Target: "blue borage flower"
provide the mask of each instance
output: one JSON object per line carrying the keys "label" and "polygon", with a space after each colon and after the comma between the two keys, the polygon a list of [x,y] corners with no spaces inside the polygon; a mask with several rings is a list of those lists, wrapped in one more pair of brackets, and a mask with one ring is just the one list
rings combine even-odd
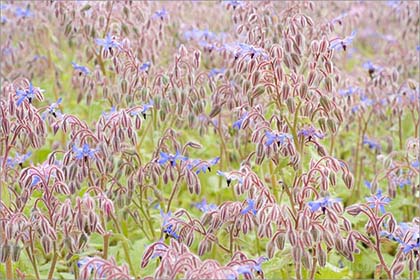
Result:
{"label": "blue borage flower", "polygon": [[331,42],[329,48],[335,50],[339,50],[344,49],[342,50],[346,51],[347,46],[351,44],[354,39],[356,35],[356,31],[353,31],[350,36],[348,36],[342,39],[336,39]]}
{"label": "blue borage flower", "polygon": [[170,16],[169,15],[168,11],[164,8],[161,8],[163,9],[157,11],[153,14],[153,18],[155,19],[160,18],[162,20],[166,17]]}
{"label": "blue borage flower", "polygon": [[347,89],[342,89],[338,90],[338,92],[341,96],[345,96],[346,97],[350,96],[358,92],[359,89],[356,87],[350,87]]}
{"label": "blue borage flower", "polygon": [[382,195],[382,192],[379,188],[376,195],[372,195],[371,197],[366,197],[366,201],[367,201],[370,208],[374,208],[377,210],[379,209],[381,213],[386,213],[385,208],[384,206],[388,205],[391,200],[390,198]]}
{"label": "blue borage flower", "polygon": [[200,172],[206,173],[207,171],[211,171],[211,166],[213,166],[217,164],[220,160],[220,157],[217,157],[207,162],[197,159],[191,160],[193,159],[189,159],[189,162],[187,166],[188,169],[192,169],[198,166],[199,168],[194,172],[197,174],[202,173]]}
{"label": "blue borage flower", "polygon": [[170,237],[174,237],[173,238],[178,240],[179,239],[179,235],[176,232],[173,225],[171,224],[169,225],[162,231]]}
{"label": "blue borage flower", "polygon": [[28,99],[28,102],[31,103],[35,96],[35,86],[34,88],[31,82],[29,85],[29,88],[26,90],[16,90],[16,93],[18,98],[17,102],[17,106],[20,106],[25,99]]}
{"label": "blue borage flower", "polygon": [[142,108],[143,109],[137,109],[130,112],[131,115],[134,116],[140,113],[143,117],[145,120],[147,115],[146,112],[152,108],[153,108],[154,102],[151,98],[149,101],[149,103],[143,105]]}
{"label": "blue borage flower", "polygon": [[152,62],[148,61],[144,63],[139,67],[139,71],[144,72],[148,72],[149,68],[150,70],[151,63]]}
{"label": "blue borage flower", "polygon": [[231,182],[237,180],[240,185],[241,183],[242,185],[243,181],[242,177],[238,176],[238,175],[226,172],[223,172],[219,170],[217,171],[217,175],[222,176],[226,178],[227,185],[230,186]]}
{"label": "blue borage flower", "polygon": [[229,5],[233,7],[233,9],[236,9],[237,7],[241,7],[245,5],[244,1],[232,0],[223,0],[222,3],[222,4],[227,5]]}
{"label": "blue borage flower", "polygon": [[98,38],[95,39],[95,43],[99,46],[102,46],[104,49],[109,50],[113,48],[118,48],[120,47],[120,43],[115,40],[109,33],[104,39]]}
{"label": "blue borage flower", "polygon": [[220,75],[225,73],[226,69],[224,68],[219,69],[215,68],[214,68],[212,69],[211,69],[209,73],[209,77],[212,77]]}
{"label": "blue borage flower", "polygon": [[83,148],[80,148],[75,145],[74,144],[72,150],[75,155],[75,158],[78,160],[85,159],[85,160],[89,158],[94,159],[95,157],[96,149],[92,149],[88,146],[90,145],[86,143],[81,147]]}
{"label": "blue borage flower", "polygon": [[19,7],[15,10],[15,16],[18,17],[23,18],[27,18],[32,16],[32,12],[30,11],[29,7],[26,7],[26,9],[23,9]]}
{"label": "blue borage flower", "polygon": [[167,234],[167,235],[176,239],[179,239],[179,236],[175,231],[173,224],[170,223],[169,220],[170,219],[172,214],[170,210],[168,213],[166,213],[161,210],[160,209],[160,214],[163,219],[162,224],[163,229],[163,233]]}
{"label": "blue borage flower", "polygon": [[175,155],[169,154],[164,152],[160,152],[160,157],[158,161],[159,165],[161,165],[161,166],[168,162],[170,162],[171,166],[175,166],[176,165],[176,161],[184,161],[188,159],[188,158],[180,154],[178,150]]}
{"label": "blue borage flower", "polygon": [[14,158],[8,157],[6,161],[6,166],[13,168],[17,165],[21,166],[21,168],[23,164],[31,155],[33,153],[29,151],[28,153],[24,154],[20,154],[16,152],[16,153]]}
{"label": "blue borage flower", "polygon": [[242,125],[243,122],[248,115],[248,112],[246,112],[243,114],[242,115],[239,120],[235,121],[232,126],[233,128],[238,130],[241,129]]}
{"label": "blue borage flower", "polygon": [[94,259],[93,257],[86,257],[82,259],[81,258],[78,262],[77,260],[77,265],[79,269],[82,269],[85,265],[89,263],[88,267],[87,268],[89,272],[89,276],[94,270],[99,274],[101,274],[103,263],[99,262],[92,263],[94,262],[88,263]]}
{"label": "blue borage flower", "polygon": [[339,198],[330,198],[329,196],[325,196],[327,197],[324,197],[314,201],[308,202],[308,205],[311,211],[314,212],[321,208],[321,209],[324,213],[327,207],[331,207],[334,203],[337,203],[341,201],[341,199]]}
{"label": "blue borage flower", "polygon": [[324,134],[322,132],[316,131],[316,130],[313,126],[309,126],[307,127],[302,129],[298,131],[298,136],[302,136],[306,138],[313,138],[311,139],[317,138],[322,139],[324,138]]}
{"label": "blue borage flower", "polygon": [[267,130],[265,134],[266,138],[265,146],[269,146],[273,144],[275,141],[278,145],[278,146],[282,145],[286,142],[284,141],[289,141],[293,140],[293,139],[292,135],[285,133],[275,133],[268,131]]}
{"label": "blue borage flower", "polygon": [[45,120],[47,116],[47,114],[50,114],[56,118],[60,118],[62,115],[61,111],[58,109],[57,109],[61,103],[62,102],[62,98],[60,97],[57,101],[49,105],[48,109],[42,114],[42,119]]}
{"label": "blue borage flower", "polygon": [[364,146],[365,144],[368,145],[369,149],[374,150],[379,152],[381,149],[381,145],[377,142],[368,138],[367,136],[364,136],[363,142]]}
{"label": "blue borage flower", "polygon": [[363,68],[368,70],[368,71],[371,76],[374,72],[377,72],[381,70],[382,68],[374,64],[370,61],[365,61],[367,62],[364,62],[362,66]]}
{"label": "blue borage flower", "polygon": [[202,40],[200,39],[208,40],[212,40],[216,38],[216,34],[212,32],[207,29],[203,30],[195,29],[191,30],[189,30],[184,32],[184,38],[187,40]]}
{"label": "blue borage flower", "polygon": [[90,74],[90,72],[88,68],[84,66],[82,66],[74,62],[72,62],[73,69],[77,71],[79,71],[79,75],[83,75],[82,74],[86,75]]}
{"label": "blue borage flower", "polygon": [[255,201],[253,199],[249,199],[249,197],[247,200],[248,206],[240,212],[243,216],[244,215],[250,212],[255,216],[257,213],[257,209],[255,209]]}
{"label": "blue borage flower", "polygon": [[420,167],[420,163],[419,160],[414,160],[416,161],[411,162],[411,166],[417,169]]}
{"label": "blue borage flower", "polygon": [[194,207],[198,208],[201,212],[205,213],[213,211],[218,209],[218,206],[215,204],[208,204],[205,198],[200,202],[196,203],[193,204]]}
{"label": "blue borage flower", "polygon": [[111,107],[110,111],[106,112],[102,112],[102,116],[107,120],[114,114],[117,112],[116,107],[114,106],[112,107]]}

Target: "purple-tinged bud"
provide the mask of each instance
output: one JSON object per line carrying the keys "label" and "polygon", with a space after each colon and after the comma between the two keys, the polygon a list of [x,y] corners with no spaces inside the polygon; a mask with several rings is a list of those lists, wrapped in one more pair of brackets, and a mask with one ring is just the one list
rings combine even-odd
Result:
{"label": "purple-tinged bud", "polygon": [[283,232],[278,234],[276,240],[275,238],[277,248],[280,250],[283,250],[285,245],[285,235]]}
{"label": "purple-tinged bud", "polygon": [[350,222],[347,218],[343,217],[342,216],[343,222],[343,224],[346,231],[349,232],[352,230],[352,227]]}
{"label": "purple-tinged bud", "polygon": [[320,244],[318,244],[317,249],[317,257],[318,263],[320,267],[325,267],[326,263],[327,256],[325,251],[322,248]]}
{"label": "purple-tinged bud", "polygon": [[388,230],[390,233],[394,233],[396,227],[396,223],[395,219],[393,215],[392,214],[388,222]]}
{"label": "purple-tinged bud", "polygon": [[306,248],[308,248],[312,247],[312,238],[311,234],[307,231],[306,230],[302,232],[302,237],[303,243]]}
{"label": "purple-tinged bud", "polygon": [[291,250],[292,250],[292,256],[295,263],[296,264],[300,263],[302,258],[303,248],[302,250],[301,246],[293,246]]}
{"label": "purple-tinged bud", "polygon": [[362,211],[362,209],[360,205],[356,204],[354,205],[352,205],[346,208],[346,212],[353,216],[355,216],[359,215]]}
{"label": "purple-tinged bud", "polygon": [[13,262],[17,262],[19,260],[20,254],[22,250],[22,246],[20,246],[17,244],[16,244],[12,246],[11,250],[12,254],[11,252],[11,257]]}
{"label": "purple-tinged bud", "polygon": [[9,244],[4,244],[0,245],[0,263],[5,263],[10,256],[11,254],[11,245]]}
{"label": "purple-tinged bud", "polygon": [[296,108],[295,109],[295,105],[294,98],[293,97],[289,97],[288,99],[287,97],[286,104],[288,109],[291,114],[293,114],[294,113]]}
{"label": "purple-tinged bud", "polygon": [[266,253],[267,251],[268,258],[272,259],[273,258],[275,253],[275,249],[276,247],[274,245],[272,240],[271,240],[267,243],[266,248]]}
{"label": "purple-tinged bud", "polygon": [[331,61],[327,60],[325,60],[324,65],[325,68],[327,73],[330,74],[332,74],[333,70],[333,65]]}
{"label": "purple-tinged bud", "polygon": [[352,234],[350,234],[347,238],[347,246],[351,254],[352,253],[355,251],[356,246],[356,242]]}
{"label": "purple-tinged bud", "polygon": [[409,272],[413,272],[415,268],[415,264],[413,258],[410,258],[409,263],[408,261],[408,266]]}
{"label": "purple-tinged bud", "polygon": [[353,187],[354,183],[354,178],[352,174],[350,173],[346,173],[348,174],[343,174],[343,179],[345,184],[348,189],[351,189]]}
{"label": "purple-tinged bud", "polygon": [[392,272],[392,276],[394,280],[399,274],[401,274],[403,272],[405,265],[405,263],[404,262],[400,262],[396,264],[393,268],[391,272]]}
{"label": "purple-tinged bud", "polygon": [[47,253],[47,255],[51,252],[52,246],[52,241],[50,237],[48,236],[50,235],[43,235],[41,239],[41,244],[43,249],[46,255]]}
{"label": "purple-tinged bud", "polygon": [[343,252],[344,250],[344,242],[342,238],[339,234],[335,234],[334,240],[335,246],[335,248],[338,250],[336,251]]}
{"label": "purple-tinged bud", "polygon": [[310,46],[311,48],[312,54],[318,54],[319,52],[319,42],[315,40],[313,41],[312,41]]}
{"label": "purple-tinged bud", "polygon": [[289,242],[292,246],[296,246],[297,238],[296,232],[292,229],[289,229],[287,233],[287,237],[289,241]]}
{"label": "purple-tinged bud", "polygon": [[291,58],[294,64],[294,65],[299,66],[300,66],[301,62],[299,55],[298,55],[295,53],[291,53]]}
{"label": "purple-tinged bud", "polygon": [[317,77],[317,75],[315,71],[313,70],[312,69],[309,73],[307,80],[308,85],[309,87],[313,85],[314,82]]}
{"label": "purple-tinged bud", "polygon": [[420,256],[418,256],[416,262],[416,271],[419,272],[420,272]]}
{"label": "purple-tinged bud", "polygon": [[325,230],[323,231],[322,232],[322,237],[324,238],[322,238],[325,242],[329,248],[335,247],[334,246],[334,239],[332,235],[329,231]]}
{"label": "purple-tinged bud", "polygon": [[329,76],[325,77],[324,84],[324,85],[327,92],[332,92],[333,87],[333,83],[332,79]]}
{"label": "purple-tinged bud", "polygon": [[317,243],[320,241],[320,231],[315,227],[313,225],[310,231],[310,232],[312,236],[313,241]]}
{"label": "purple-tinged bud", "polygon": [[318,120],[318,122],[322,131],[325,132],[326,132],[326,118],[322,117],[321,116]]}
{"label": "purple-tinged bud", "polygon": [[309,271],[312,269],[312,257],[308,251],[303,251],[302,258],[302,263],[305,268]]}

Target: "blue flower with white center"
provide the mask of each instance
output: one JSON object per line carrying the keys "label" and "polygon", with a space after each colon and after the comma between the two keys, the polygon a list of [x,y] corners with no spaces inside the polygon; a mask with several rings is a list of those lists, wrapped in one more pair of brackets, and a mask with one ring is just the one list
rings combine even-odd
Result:
{"label": "blue flower with white center", "polygon": [[109,33],[104,39],[96,38],[95,41],[96,44],[103,47],[103,48],[107,50],[111,50],[113,48],[119,48],[121,44],[114,39],[112,37]]}
{"label": "blue flower with white center", "polygon": [[325,214],[325,211],[327,207],[331,207],[334,203],[338,203],[342,200],[338,198],[331,198],[328,196],[327,196],[314,201],[308,202],[308,205],[311,211],[314,212],[318,211],[321,207],[321,209]]}
{"label": "blue flower with white center", "polygon": [[286,142],[284,141],[289,141],[293,140],[293,138],[290,134],[284,133],[273,133],[267,130],[265,134],[266,138],[265,146],[269,146],[273,144],[275,142],[280,146],[284,144]]}
{"label": "blue flower with white center", "polygon": [[27,90],[16,90],[16,93],[18,97],[17,106],[20,106],[25,99],[29,99],[28,100],[30,104],[35,96],[35,89],[32,84],[31,82]]}
{"label": "blue flower with white center", "polygon": [[15,16],[18,17],[23,18],[27,18],[32,16],[32,12],[30,10],[28,6],[26,9],[23,9],[19,7],[15,11]]}
{"label": "blue flower with white center", "polygon": [[379,152],[381,149],[381,145],[377,142],[368,138],[369,137],[364,136],[363,144],[366,145],[364,144],[368,145],[369,149],[374,150]]}
{"label": "blue flower with white center", "polygon": [[417,169],[419,168],[420,164],[420,162],[417,160],[416,160],[412,162],[411,165],[413,167]]}
{"label": "blue flower with white center", "polygon": [[[99,262],[91,262],[88,266],[87,268],[89,272],[89,276],[94,270],[99,274],[101,274],[103,263]],[[81,269],[88,263],[94,259],[95,258],[90,257],[86,257],[84,258],[79,260],[77,263],[78,268]]]}
{"label": "blue flower with white center", "polygon": [[234,174],[230,174],[226,172],[223,172],[219,170],[217,171],[217,175],[222,176],[226,178],[227,186],[229,187],[232,181],[237,180],[238,180],[239,184],[241,184],[243,183],[243,179],[240,177]]}
{"label": "blue flower with white center", "polygon": [[143,117],[145,120],[147,115],[146,112],[152,108],[153,108],[154,103],[152,99],[150,99],[149,103],[143,105],[141,110],[135,110],[130,113],[133,117],[134,116],[140,113]]}
{"label": "blue flower with white center", "polygon": [[82,66],[74,62],[72,62],[73,69],[77,71],[79,71],[79,75],[85,74],[83,75],[88,75],[90,72],[88,68],[84,66]]}
{"label": "blue flower with white center", "polygon": [[347,97],[352,95],[358,91],[359,89],[356,87],[350,87],[347,89],[341,89],[337,92],[342,96],[343,96]]}
{"label": "blue flower with white center", "polygon": [[36,185],[40,182],[41,182],[41,180],[39,176],[35,175],[36,176],[33,176],[31,184],[31,188],[32,187]]}
{"label": "blue flower with white center", "polygon": [[257,213],[257,209],[255,209],[255,201],[252,199],[247,199],[248,206],[240,212],[243,216],[244,215],[250,212],[255,216]]}
{"label": "blue flower with white center", "polygon": [[117,112],[116,108],[115,107],[114,105],[113,108],[112,106],[109,112],[104,112],[103,111],[102,116],[104,116],[107,121],[113,114]]}
{"label": "blue flower with white center", "polygon": [[200,210],[200,211],[205,213],[213,211],[218,209],[218,206],[214,204],[208,204],[205,198],[200,202],[194,204],[194,206]]}
{"label": "blue flower with white center", "polygon": [[168,223],[169,225],[169,219],[171,218],[172,212],[170,211],[167,213],[165,213],[161,208],[160,213],[160,214],[163,219],[162,226],[165,227]]}
{"label": "blue flower with white center", "polygon": [[165,8],[162,8],[162,9],[155,12],[153,16],[154,19],[159,18],[162,20],[166,17],[170,16],[169,15],[169,14]]}
{"label": "blue flower with white center", "polygon": [[147,73],[150,68],[151,64],[151,63],[152,62],[148,61],[144,63],[139,67],[139,71],[144,72],[146,72]]}
{"label": "blue flower with white center", "polygon": [[171,166],[175,166],[176,165],[176,161],[184,161],[188,159],[188,158],[180,154],[178,150],[175,155],[169,154],[164,152],[160,152],[160,157],[158,161],[158,162],[161,166],[168,162],[170,162]]}
{"label": "blue flower with white center", "polygon": [[235,129],[239,130],[240,128],[241,130],[242,124],[243,122],[248,115],[247,111],[246,113],[242,114],[241,118],[233,123],[232,127]]}
{"label": "blue flower with white center", "polygon": [[83,148],[79,148],[75,145],[73,145],[73,149],[72,149],[76,159],[79,160],[83,159],[87,160],[89,158],[94,159],[95,157],[96,149],[92,149],[88,146],[90,145],[86,143],[81,147]]}
{"label": "blue flower with white center", "polygon": [[337,39],[335,40],[331,43],[329,48],[335,50],[339,50],[344,49],[342,50],[346,51],[347,46],[351,44],[354,39],[356,35],[356,33],[357,32],[353,31],[350,36],[348,36],[343,39]]}
{"label": "blue flower with white center", "polygon": [[386,213],[385,208],[384,206],[388,205],[391,200],[390,198],[382,195],[382,192],[379,188],[376,195],[372,195],[371,197],[366,197],[366,201],[368,202],[370,208],[375,208],[377,212],[379,209],[381,213]]}

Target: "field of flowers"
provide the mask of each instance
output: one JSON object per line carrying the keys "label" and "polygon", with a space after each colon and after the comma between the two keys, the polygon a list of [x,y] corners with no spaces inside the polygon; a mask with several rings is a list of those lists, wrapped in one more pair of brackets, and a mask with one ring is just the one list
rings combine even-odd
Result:
{"label": "field of flowers", "polygon": [[419,91],[419,3],[394,1],[300,1],[294,2],[270,1],[184,1],[140,2],[128,1],[67,1],[1,2],[0,43],[0,279],[394,279],[419,279],[420,275]]}

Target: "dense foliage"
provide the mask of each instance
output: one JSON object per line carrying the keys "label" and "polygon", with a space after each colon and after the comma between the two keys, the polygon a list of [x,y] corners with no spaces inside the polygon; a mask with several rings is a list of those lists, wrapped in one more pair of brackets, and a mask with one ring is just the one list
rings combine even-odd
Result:
{"label": "dense foliage", "polygon": [[419,279],[420,272],[419,100],[419,2],[385,2],[351,1],[347,2],[217,1],[114,2],[62,1],[14,2],[1,2],[0,185],[0,279],[131,279],[135,278],[196,279],[307,278],[311,279],[396,278]]}

